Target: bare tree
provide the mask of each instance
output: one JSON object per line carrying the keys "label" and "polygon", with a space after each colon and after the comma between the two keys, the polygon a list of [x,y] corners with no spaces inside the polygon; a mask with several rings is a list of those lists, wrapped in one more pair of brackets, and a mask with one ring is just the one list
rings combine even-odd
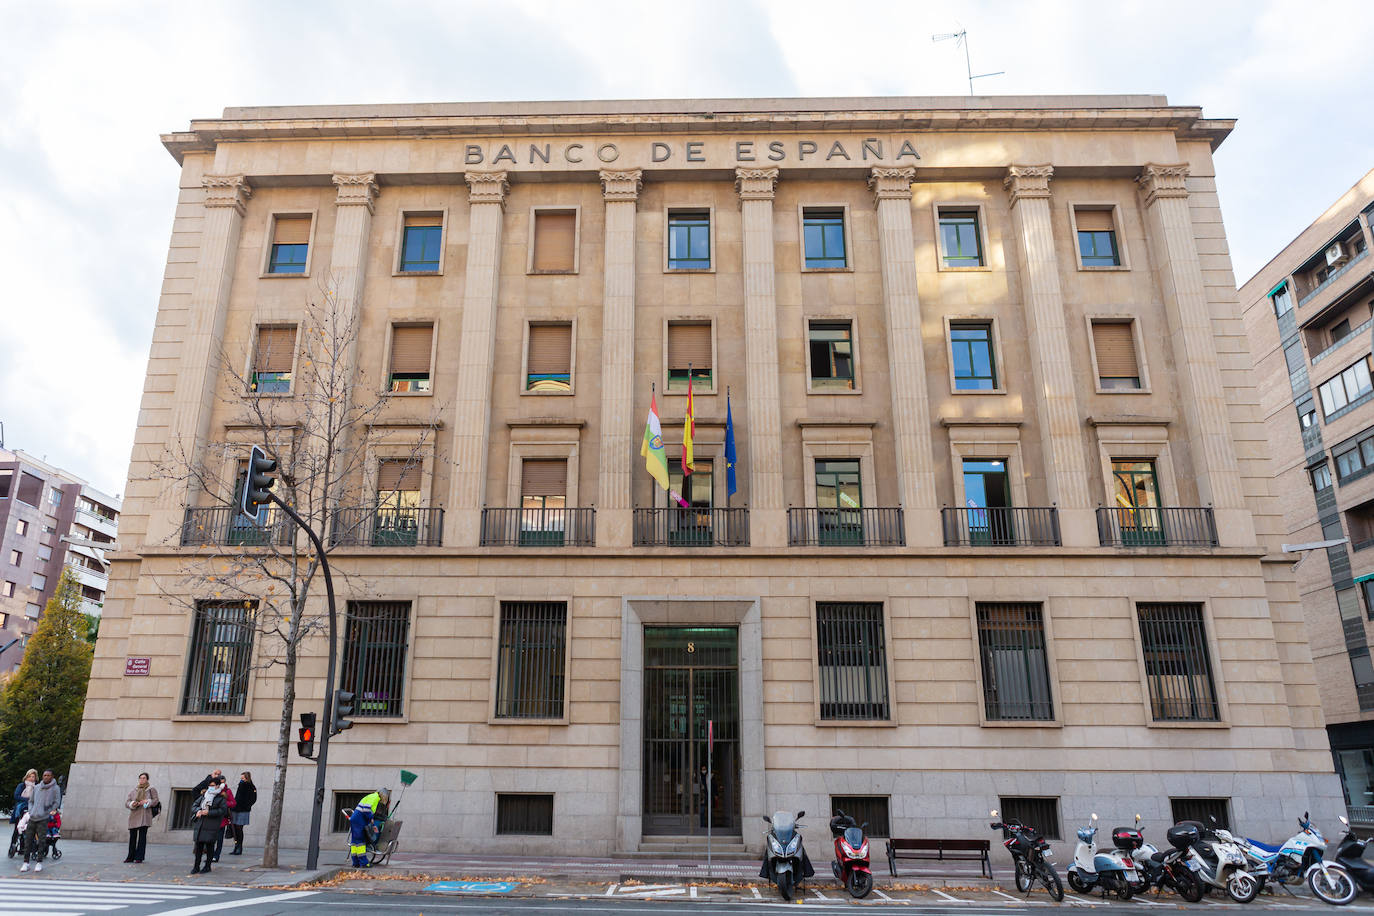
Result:
{"label": "bare tree", "polygon": [[[236,610],[226,624],[252,634],[258,661],[227,672],[209,671],[203,680],[213,700],[225,694],[230,684],[261,676],[262,671],[280,669],[282,700],[262,865],[276,868],[287,771],[293,740],[298,662],[309,640],[327,630],[323,601],[311,601],[321,561],[308,540],[276,506],[265,509],[256,522],[237,514],[235,507],[243,481],[240,466],[251,443],[260,445],[279,462],[279,483],[274,491],[321,537],[327,555],[342,547],[438,543],[442,514],[423,509],[399,487],[389,494],[378,490],[374,432],[395,419],[392,395],[359,366],[357,311],[325,287],[307,305],[297,332],[260,345],[293,347],[282,365],[295,365],[294,379],[279,372],[235,371],[233,360],[220,356],[227,384],[225,438],[208,446],[200,460],[184,453],[166,458],[157,469],[161,480],[176,479],[189,482],[189,504],[179,543],[200,548],[172,580],[157,582],[162,594],[193,609],[206,598]],[[442,408],[435,406],[426,418],[405,417],[406,440],[382,448],[388,462],[397,462],[403,476],[417,481]],[[330,561],[340,598],[371,591],[346,561],[335,557]]]}

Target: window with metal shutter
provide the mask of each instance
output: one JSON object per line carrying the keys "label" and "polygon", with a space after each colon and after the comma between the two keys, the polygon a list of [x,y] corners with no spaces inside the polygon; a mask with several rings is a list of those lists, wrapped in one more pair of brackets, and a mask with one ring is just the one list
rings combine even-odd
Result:
{"label": "window with metal shutter", "polygon": [[522,497],[539,496],[565,496],[567,483],[567,459],[527,459],[522,462],[522,472],[521,493]]}
{"label": "window with metal shutter", "polygon": [[1098,373],[1100,378],[1138,378],[1140,374],[1136,357],[1131,322],[1094,322],[1092,328],[1098,367]]}
{"label": "window with metal shutter", "polygon": [[420,461],[413,461],[406,459],[382,460],[380,465],[378,481],[378,491],[383,493],[400,491],[411,492],[420,490],[421,466]]}
{"label": "window with metal shutter", "polygon": [[424,373],[429,371],[431,358],[433,325],[414,325],[393,327],[391,365],[391,372],[396,373]]}
{"label": "window with metal shutter", "polygon": [[308,244],[312,219],[308,216],[277,216],[274,221],[273,243],[282,245],[289,244]]}
{"label": "window with metal shutter", "polygon": [[1077,230],[1082,231],[1115,231],[1112,215],[1112,211],[1104,209],[1075,209],[1075,219]]}
{"label": "window with metal shutter", "polygon": [[295,327],[259,327],[254,363],[254,371],[263,373],[291,371],[294,358]]}
{"label": "window with metal shutter", "polygon": [[404,216],[404,225],[406,228],[419,227],[442,227],[442,213],[411,213]]}
{"label": "window with metal shutter", "polygon": [[566,374],[570,373],[571,347],[571,324],[566,324],[549,325],[530,325],[529,338],[528,373],[532,375],[539,374]]}
{"label": "window with metal shutter", "polygon": [[535,217],[533,270],[537,272],[570,272],[575,269],[576,211],[537,211]]}
{"label": "window with metal shutter", "polygon": [[668,357],[670,370],[686,369],[689,365],[695,369],[712,368],[711,324],[699,324],[673,323],[668,326]]}

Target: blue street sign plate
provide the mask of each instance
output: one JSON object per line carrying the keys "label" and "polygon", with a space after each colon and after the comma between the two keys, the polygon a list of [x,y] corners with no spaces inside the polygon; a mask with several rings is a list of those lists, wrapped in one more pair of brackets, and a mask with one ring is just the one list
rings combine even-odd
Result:
{"label": "blue street sign plate", "polygon": [[499,894],[507,894],[521,886],[515,882],[442,881],[424,887],[424,891],[444,893]]}

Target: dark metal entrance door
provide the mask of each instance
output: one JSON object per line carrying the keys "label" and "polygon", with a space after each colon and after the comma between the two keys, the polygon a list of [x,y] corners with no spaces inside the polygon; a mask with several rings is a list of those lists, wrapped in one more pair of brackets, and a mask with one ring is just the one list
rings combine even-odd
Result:
{"label": "dark metal entrance door", "polygon": [[[712,828],[716,833],[740,834],[739,803],[739,722],[737,629],[730,627],[645,627],[644,674],[643,832],[647,835],[706,834],[706,793],[712,797]],[[707,721],[714,722],[713,779],[709,787],[703,769],[707,763]]]}

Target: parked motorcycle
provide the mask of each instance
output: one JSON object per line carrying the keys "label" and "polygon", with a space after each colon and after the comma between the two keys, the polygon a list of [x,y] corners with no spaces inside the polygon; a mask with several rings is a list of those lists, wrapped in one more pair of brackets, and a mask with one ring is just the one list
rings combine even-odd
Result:
{"label": "parked motorcycle", "polygon": [[1353,898],[1358,891],[1374,892],[1374,866],[1363,857],[1369,840],[1357,837],[1345,816],[1341,816],[1340,821],[1346,829],[1345,834],[1338,843],[1334,861],[1330,869],[1333,876],[1343,876],[1350,881],[1350,888],[1347,892],[1343,884],[1336,890],[1345,892],[1340,902],[1344,904]]}
{"label": "parked motorcycle", "polygon": [[769,824],[770,828],[765,835],[765,852],[760,877],[769,879],[777,888],[784,899],[790,901],[795,890],[806,878],[815,875],[804,849],[798,821],[805,816],[805,812],[778,811],[770,818],[764,815],[763,820]]}
{"label": "parked motorcycle", "polygon": [[1248,861],[1241,848],[1227,831],[1216,826],[1214,818],[1211,828],[1194,821],[1184,821],[1169,829],[1167,836],[1171,845],[1190,850],[1186,862],[1204,886],[1223,890],[1238,903],[1249,903],[1259,894],[1260,882],[1245,869]]}
{"label": "parked motorcycle", "polygon": [[1032,827],[1022,825],[1014,819],[1005,822],[998,820],[998,812],[995,808],[989,813],[994,820],[990,828],[1002,830],[1005,846],[1012,856],[1015,865],[1016,885],[1021,892],[1028,893],[1036,880],[1040,881],[1055,902],[1063,901],[1064,893],[1062,882],[1049,861],[1053,854],[1048,842]]}
{"label": "parked motorcycle", "polygon": [[1276,884],[1291,894],[1290,886],[1299,886],[1306,882],[1314,895],[1325,902],[1337,905],[1347,903],[1355,896],[1355,885],[1347,874],[1341,873],[1323,859],[1326,845],[1323,835],[1310,823],[1310,814],[1306,812],[1298,821],[1300,831],[1279,847],[1249,838],[1238,838],[1237,842],[1249,860],[1248,870],[1257,878],[1262,888],[1268,883]]}
{"label": "parked motorcycle", "polygon": [[[1140,871],[1141,879],[1133,888],[1134,893],[1143,893],[1152,888],[1162,889],[1167,888],[1179,894],[1186,902],[1199,902],[1203,895],[1202,885],[1184,862],[1188,851],[1171,847],[1163,852],[1142,838],[1142,842],[1131,857]],[[1136,815],[1137,830],[1141,815]]]}
{"label": "parked motorcycle", "polygon": [[873,878],[871,872],[869,842],[864,833],[868,823],[857,825],[852,817],[837,809],[829,824],[834,842],[835,859],[831,864],[836,880],[856,899],[864,898],[873,888]]}
{"label": "parked motorcycle", "polygon": [[[1115,849],[1099,851],[1096,844],[1097,816],[1094,812],[1089,825],[1077,831],[1078,844],[1075,849],[1074,860],[1067,871],[1069,885],[1077,892],[1085,894],[1100,886],[1105,894],[1113,891],[1122,901],[1130,899],[1141,877],[1127,849],[1123,849],[1121,844],[1135,842],[1127,833],[1139,838],[1138,831],[1118,827],[1113,833]],[[1118,834],[1122,834],[1121,840],[1117,839]]]}

